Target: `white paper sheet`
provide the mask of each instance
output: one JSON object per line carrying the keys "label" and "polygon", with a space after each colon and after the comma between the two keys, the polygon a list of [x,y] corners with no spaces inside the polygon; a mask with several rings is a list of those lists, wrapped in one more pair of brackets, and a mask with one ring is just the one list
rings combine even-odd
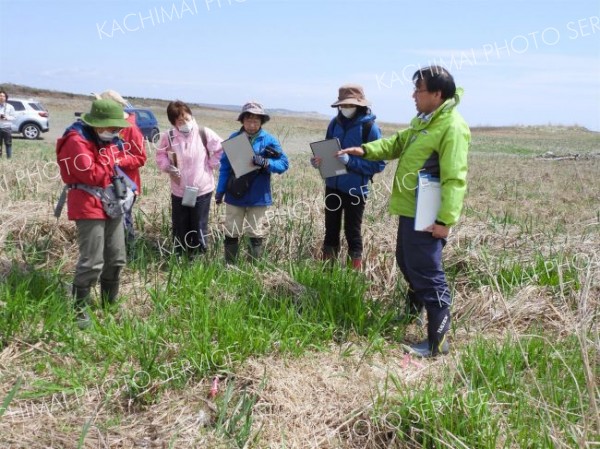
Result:
{"label": "white paper sheet", "polygon": [[417,196],[415,222],[415,231],[422,231],[434,223],[436,219],[441,203],[441,184],[439,178],[432,177],[428,175],[419,174],[417,192]]}

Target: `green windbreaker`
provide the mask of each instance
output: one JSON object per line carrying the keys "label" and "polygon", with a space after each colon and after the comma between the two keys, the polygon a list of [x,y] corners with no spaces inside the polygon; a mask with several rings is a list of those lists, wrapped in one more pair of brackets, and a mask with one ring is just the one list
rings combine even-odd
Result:
{"label": "green windbreaker", "polygon": [[435,110],[427,122],[416,116],[411,122],[409,128],[400,131],[390,138],[377,140],[361,146],[366,151],[365,158],[369,160],[388,160],[399,159],[390,200],[389,208],[390,214],[415,217],[417,180],[419,172],[439,177],[441,184],[441,205],[436,219],[450,226],[456,224],[460,216],[466,189],[467,163],[467,156],[471,138],[469,127],[456,109],[464,90],[458,88],[454,97],[447,100]]}

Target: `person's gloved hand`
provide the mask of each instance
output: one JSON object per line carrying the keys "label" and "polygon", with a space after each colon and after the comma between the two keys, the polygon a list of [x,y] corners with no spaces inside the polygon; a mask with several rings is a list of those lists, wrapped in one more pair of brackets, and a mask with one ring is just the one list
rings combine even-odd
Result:
{"label": "person's gloved hand", "polygon": [[253,164],[262,168],[267,168],[269,164],[268,159],[266,159],[263,157],[259,155],[255,154],[253,157]]}
{"label": "person's gloved hand", "polygon": [[222,204],[225,192],[217,192],[215,195],[215,201],[217,205]]}
{"label": "person's gloved hand", "polygon": [[341,155],[337,156],[338,160],[344,164],[345,165],[347,165],[349,161],[350,158],[349,155],[344,153],[345,154],[339,154]]}
{"label": "person's gloved hand", "polygon": [[182,176],[180,174],[180,170],[176,167],[172,165],[170,165],[167,169],[166,172],[171,176],[178,177]]}
{"label": "person's gloved hand", "polygon": [[312,157],[310,160],[310,162],[313,168],[317,169],[320,167],[321,163],[321,158],[317,157]]}

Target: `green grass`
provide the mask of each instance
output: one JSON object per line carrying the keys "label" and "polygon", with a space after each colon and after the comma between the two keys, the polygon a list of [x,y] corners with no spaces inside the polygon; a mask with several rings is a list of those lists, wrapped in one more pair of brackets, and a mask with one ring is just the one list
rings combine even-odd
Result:
{"label": "green grass", "polygon": [[[449,444],[453,447],[501,448],[522,447],[532,448],[577,447],[583,442],[576,429],[587,425],[583,421],[590,411],[590,405],[586,390],[586,375],[582,361],[582,353],[577,337],[568,337],[554,343],[541,335],[516,338],[508,337],[502,342],[479,339],[472,342],[462,353],[456,374],[438,376],[415,389],[405,391],[397,380],[398,388],[404,392],[392,397],[387,396],[384,403],[378,405],[371,417],[374,427],[381,430],[394,426],[395,433],[386,437],[407,443],[416,443],[419,447],[444,448]],[[561,446],[556,445],[556,436],[561,435]],[[600,373],[597,366],[595,376]]]}
{"label": "green grass", "polygon": [[[142,414],[172,395],[184,397],[188,387],[218,375],[225,387],[216,398],[205,431],[226,442],[223,447],[265,447],[275,444],[261,435],[261,392],[268,387],[267,375],[258,389],[238,376],[248,358],[285,358],[292,364],[308,352],[325,351],[348,362],[357,357],[360,369],[371,369],[371,356],[380,353],[391,368],[398,354],[397,341],[416,330],[391,326],[390,319],[402,305],[402,279],[395,266],[394,247],[397,218],[388,216],[387,207],[395,162],[374,179],[381,184],[366,206],[364,222],[365,274],[345,269],[344,259],[330,267],[314,262],[323,236],[323,182],[309,164],[308,142],[323,137],[327,121],[290,118],[269,121],[270,130],[281,138],[292,162],[288,174],[273,177],[274,217],[267,241],[267,262],[227,269],[222,262],[222,234],[215,231],[215,245],[201,261],[179,263],[172,257],[168,182],[155,168],[153,150],[142,172],[143,194],[135,209],[138,237],[123,275],[125,305],[116,313],[93,308],[94,325],[84,333],[75,328],[68,284],[77,255],[74,226],[64,216],[57,222],[50,213],[62,186],[52,166],[55,140],[47,134],[41,142],[15,139],[13,160],[0,160],[0,195],[9,206],[1,211],[0,356],[3,391],[0,431],[10,430],[6,410],[29,407],[62,438],[85,445],[98,428],[111,436],[116,429],[144,419]],[[510,130],[474,130],[470,159],[469,184],[463,217],[444,250],[446,270],[456,300],[452,355],[428,370],[390,375],[385,384],[371,386],[378,393],[357,398],[360,404],[373,412],[347,432],[333,423],[341,447],[532,447],[577,447],[598,439],[598,422],[594,420],[598,377],[597,334],[591,333],[597,320],[598,233],[597,178],[599,159],[555,163],[534,158],[546,152],[584,154],[598,152],[598,134],[578,130],[517,128]],[[54,422],[42,415],[44,405],[63,395],[86,414],[100,396],[106,413],[91,425],[87,416],[76,423],[59,413]],[[510,326],[494,323],[492,313],[480,316],[482,304],[495,308],[498,301],[523,302]],[[531,292],[556,314],[565,313],[565,323],[548,322],[536,311],[540,324],[528,321],[527,293]],[[236,125],[234,112],[201,112],[201,121],[226,137]],[[54,113],[55,129],[72,121],[72,110]],[[211,229],[222,223],[223,209],[212,208]],[[179,448],[178,431],[169,427],[168,445]],[[165,128],[164,104],[154,108]],[[396,128],[387,124],[383,132],[390,136]],[[0,445],[13,444],[2,435]],[[299,373],[298,382],[312,383]],[[352,439],[362,432],[370,439]]]}
{"label": "green grass", "polygon": [[15,269],[11,272],[0,286],[0,298],[6,303],[0,309],[0,349],[5,347],[15,338],[19,338],[29,342],[35,342],[39,340],[52,340],[63,329],[64,317],[68,312],[69,308],[62,294],[63,286],[58,278],[36,272],[30,273],[22,273]]}
{"label": "green grass", "polygon": [[[263,284],[259,275],[271,269],[266,265],[259,269],[249,266],[242,270],[226,270],[220,262],[177,265],[174,260],[169,266],[168,282],[148,288],[151,301],[148,315],[143,317],[129,311],[123,311],[116,315],[96,310],[93,327],[85,332],[77,332],[69,302],[57,277],[14,271],[0,287],[1,296],[7,299],[6,306],[0,309],[1,347],[17,340],[34,343],[41,340],[49,344],[49,354],[30,361],[50,376],[51,381],[39,383],[28,396],[50,394],[59,389],[91,388],[115,378],[114,390],[127,384],[127,395],[142,402],[158,400],[157,392],[165,388],[179,388],[190,378],[199,379],[216,372],[231,372],[248,357],[276,353],[298,356],[308,350],[325,348],[335,335],[356,335],[374,339],[382,334],[382,316],[387,313],[383,306],[365,298],[366,285],[358,273],[336,266],[324,269],[320,264],[289,265],[289,272],[277,270],[272,275],[288,277],[303,287],[304,292],[297,295]],[[72,362],[66,370],[60,358],[68,353],[72,356]],[[151,396],[143,393],[152,385],[160,385]]]}
{"label": "green grass", "polygon": [[515,288],[527,285],[537,285],[543,287],[548,287],[555,293],[566,290],[577,292],[581,285],[579,280],[578,269],[573,258],[566,258],[564,255],[557,254],[544,257],[538,254],[532,262],[525,263],[512,262],[504,266],[495,268],[494,272],[497,273],[492,282],[500,287],[500,291],[506,294],[510,294]]}
{"label": "green grass", "polygon": [[448,263],[446,267],[447,276],[453,283],[460,280],[467,282],[474,288],[485,286],[491,287],[506,298],[510,298],[519,290],[527,286],[534,286],[547,289],[554,296],[569,300],[573,300],[582,289],[582,280],[598,266],[598,260],[593,256],[585,253],[571,254],[558,252],[545,255],[538,252],[533,254],[515,255],[514,251],[510,249],[501,250],[494,248],[480,247],[480,258],[473,261],[462,261],[458,263]]}
{"label": "green grass", "polygon": [[247,446],[250,442],[256,441],[261,429],[254,431],[252,430],[253,418],[252,410],[259,398],[258,394],[264,387],[264,381],[259,387],[259,391],[255,393],[250,392],[245,389],[238,393],[235,392],[233,383],[229,383],[224,392],[218,399],[216,403],[217,407],[216,420],[215,426],[217,433],[227,438],[232,447],[242,448]]}
{"label": "green grass", "polygon": [[[365,296],[369,286],[362,275],[334,264],[291,263],[284,267],[241,265],[239,269],[225,269],[220,261],[179,265],[173,258],[166,267],[166,282],[147,287],[151,302],[145,317],[126,310],[114,315],[97,310],[93,327],[85,332],[76,331],[66,296],[58,275],[23,273],[15,268],[0,287],[0,295],[7,303],[0,310],[1,347],[14,342],[46,342],[45,351],[25,359],[40,378],[21,392],[17,383],[4,400],[4,410],[12,400],[40,400],[61,393],[73,396],[85,390],[98,389],[107,401],[116,396],[142,406],[158,402],[165,389],[182,389],[192,380],[215,375],[234,376],[238,366],[248,358],[272,353],[297,357],[309,350],[324,350],[334,340],[352,335],[365,339],[374,350],[385,350],[386,324],[393,310]],[[552,448],[556,432],[560,433],[563,444],[576,446],[580,442],[577,430],[591,407],[585,390],[586,374],[578,339],[570,336],[556,341],[542,329],[531,329],[537,335],[507,338],[502,342],[477,338],[463,350],[455,373],[424,381],[419,387],[397,395],[383,394],[369,419],[380,440],[415,444],[419,447],[473,447],[482,448],[515,447]],[[236,448],[258,443],[260,431],[252,430],[256,393],[235,390],[231,381],[217,401],[215,431]],[[558,256],[550,261],[538,257],[533,264],[525,268],[518,264],[499,270],[495,280],[504,290],[532,281],[551,286],[564,281],[553,268],[566,264]],[[90,429],[87,423],[81,431],[81,443]],[[390,379],[401,392],[401,382],[392,375]],[[293,290],[286,287],[291,281],[302,288]],[[282,284],[272,280],[282,277]],[[65,355],[71,361],[64,365]]]}

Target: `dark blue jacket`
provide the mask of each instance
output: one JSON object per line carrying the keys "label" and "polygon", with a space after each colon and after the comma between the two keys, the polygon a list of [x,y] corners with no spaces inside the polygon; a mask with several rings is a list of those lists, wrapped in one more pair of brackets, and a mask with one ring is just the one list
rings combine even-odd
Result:
{"label": "dark blue jacket", "polygon": [[[271,188],[271,173],[281,174],[287,170],[289,165],[288,159],[276,138],[271,135],[261,128],[259,132],[250,140],[255,154],[267,157],[266,147],[270,147],[278,153],[278,157],[269,157],[269,166],[256,172],[256,175],[248,192],[240,199],[235,198],[226,192],[227,186],[227,182],[230,176],[234,176],[231,164],[225,153],[222,153],[219,179],[216,191],[218,193],[225,192],[224,200],[228,204],[241,207],[264,206],[268,206],[272,204]],[[244,132],[240,129],[239,131],[233,133],[230,138],[234,137]]]}
{"label": "dark blue jacket", "polygon": [[[348,174],[327,178],[325,180],[327,187],[334,189],[347,194],[366,197],[368,192],[368,184],[373,175],[382,171],[385,167],[384,161],[368,161],[360,157],[351,155],[347,166]],[[370,121],[374,121],[376,117],[372,114],[368,114],[347,119],[343,115],[339,114],[329,124],[326,135],[326,139],[338,137],[342,149],[359,146],[365,143],[380,139],[381,137],[381,132],[377,124],[373,123],[366,142],[362,142],[362,129],[364,124]]]}

